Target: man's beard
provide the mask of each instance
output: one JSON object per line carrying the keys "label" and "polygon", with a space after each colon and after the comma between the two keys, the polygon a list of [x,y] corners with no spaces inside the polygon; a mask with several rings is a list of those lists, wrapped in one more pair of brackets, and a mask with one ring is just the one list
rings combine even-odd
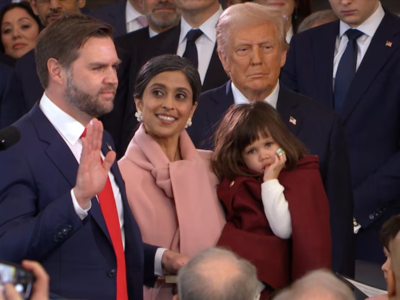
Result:
{"label": "man's beard", "polygon": [[146,17],[150,19],[150,23],[151,22],[158,27],[162,28],[166,28],[177,24],[180,19],[180,14],[178,14],[175,5],[171,4],[158,3],[153,9],[154,10],[158,8],[172,8],[174,12],[172,17],[170,13],[163,13],[159,12],[157,16],[153,15],[153,13],[147,14],[146,13]]}
{"label": "man's beard", "polygon": [[97,118],[112,111],[113,105],[114,97],[108,101],[104,103],[99,99],[99,94],[105,91],[113,90],[115,96],[115,92],[116,88],[115,85],[109,85],[101,88],[98,93],[93,95],[86,92],[78,88],[73,79],[73,75],[71,71],[67,71],[67,78],[66,97],[67,101],[73,105],[81,111],[94,118]]}

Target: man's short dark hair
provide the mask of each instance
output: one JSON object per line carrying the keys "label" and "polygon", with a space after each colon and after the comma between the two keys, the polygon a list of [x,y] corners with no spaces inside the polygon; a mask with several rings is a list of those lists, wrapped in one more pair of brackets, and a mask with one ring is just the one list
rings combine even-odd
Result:
{"label": "man's short dark hair", "polygon": [[89,39],[93,37],[104,38],[108,37],[112,39],[113,31],[112,26],[86,15],[68,13],[62,16],[50,24],[43,30],[39,36],[35,50],[37,72],[42,85],[46,89],[48,85],[49,75],[47,67],[47,63],[50,58],[56,59],[63,67],[68,69],[71,65],[79,56],[79,51]]}
{"label": "man's short dark hair", "polygon": [[391,218],[383,224],[383,225],[380,232],[380,239],[382,246],[386,248],[389,252],[389,245],[390,241],[394,239],[396,237],[400,230],[400,215],[398,215]]}

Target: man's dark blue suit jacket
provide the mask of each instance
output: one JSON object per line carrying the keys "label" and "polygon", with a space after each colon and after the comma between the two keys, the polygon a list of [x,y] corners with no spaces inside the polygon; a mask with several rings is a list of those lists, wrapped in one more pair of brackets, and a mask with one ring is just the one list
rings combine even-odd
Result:
{"label": "man's dark blue suit jacket", "polygon": [[[277,109],[287,127],[307,148],[311,154],[319,156],[321,175],[330,204],[331,227],[333,260],[333,270],[349,276],[354,276],[354,249],[352,219],[353,213],[353,202],[351,190],[349,165],[342,127],[339,118],[331,110],[320,104],[288,90],[281,86],[278,98]],[[212,137],[223,115],[234,102],[230,80],[225,85],[202,94],[193,118],[193,126],[188,128],[188,132],[197,149],[214,149]],[[295,125],[289,121],[291,117],[296,120]]]}
{"label": "man's dark blue suit jacket", "polygon": [[[379,240],[379,232],[383,223],[391,217],[400,213],[400,40],[400,18],[386,11],[385,15],[375,34],[350,87],[343,109],[339,114],[342,119],[350,157],[352,186],[354,197],[354,216],[363,227],[356,236],[357,259],[382,263],[385,260]],[[282,84],[294,91],[302,94],[333,108],[333,65],[336,39],[339,33],[339,20],[304,32],[294,36],[282,74]]]}
{"label": "man's dark blue suit jacket", "polygon": [[[56,294],[71,299],[115,300],[116,290],[116,259],[106,224],[96,197],[92,198],[92,206],[87,217],[83,220],[75,213],[70,193],[76,182],[78,163],[68,146],[36,104],[31,111],[14,124],[21,132],[21,141],[7,150],[0,153],[0,163],[1,167],[0,180],[0,259],[18,263],[23,259],[30,259],[39,261],[50,275],[50,290]],[[127,202],[124,182],[115,161],[111,169],[121,193],[124,213],[125,249],[128,291],[130,299],[142,299],[142,284],[152,285],[155,281],[154,272],[154,259],[156,247],[143,244],[140,231]],[[106,155],[109,150],[108,144],[114,147],[112,139],[106,131],[103,137],[102,152]]]}

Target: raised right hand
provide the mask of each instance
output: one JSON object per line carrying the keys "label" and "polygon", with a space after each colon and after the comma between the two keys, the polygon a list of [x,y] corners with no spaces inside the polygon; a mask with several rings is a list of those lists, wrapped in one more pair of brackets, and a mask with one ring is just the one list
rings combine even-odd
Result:
{"label": "raised right hand", "polygon": [[90,206],[90,199],[101,192],[105,185],[108,178],[108,173],[115,159],[116,155],[115,151],[109,151],[106,156],[103,163],[101,160],[100,152],[102,143],[103,131],[103,126],[101,122],[94,118],[86,128],[86,137],[81,139],[83,147],[77,175],[76,184],[73,190],[78,204],[84,209],[88,209]]}

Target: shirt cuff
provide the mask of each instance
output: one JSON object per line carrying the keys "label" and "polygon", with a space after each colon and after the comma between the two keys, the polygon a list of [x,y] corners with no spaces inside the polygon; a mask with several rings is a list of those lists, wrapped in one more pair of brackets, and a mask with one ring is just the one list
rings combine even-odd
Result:
{"label": "shirt cuff", "polygon": [[361,225],[357,222],[355,218],[353,218],[353,224],[354,234],[357,234],[361,228]]}
{"label": "shirt cuff", "polygon": [[77,201],[75,196],[74,193],[73,189],[71,189],[71,196],[74,208],[74,209],[76,213],[80,218],[82,220],[87,217],[88,213],[88,212],[91,208],[91,201],[90,203],[90,207],[86,210],[81,208]]}
{"label": "shirt cuff", "polygon": [[156,252],[155,257],[154,268],[155,268],[154,272],[156,276],[164,276],[163,272],[162,263],[162,257],[165,251],[169,249],[162,248],[158,248]]}

